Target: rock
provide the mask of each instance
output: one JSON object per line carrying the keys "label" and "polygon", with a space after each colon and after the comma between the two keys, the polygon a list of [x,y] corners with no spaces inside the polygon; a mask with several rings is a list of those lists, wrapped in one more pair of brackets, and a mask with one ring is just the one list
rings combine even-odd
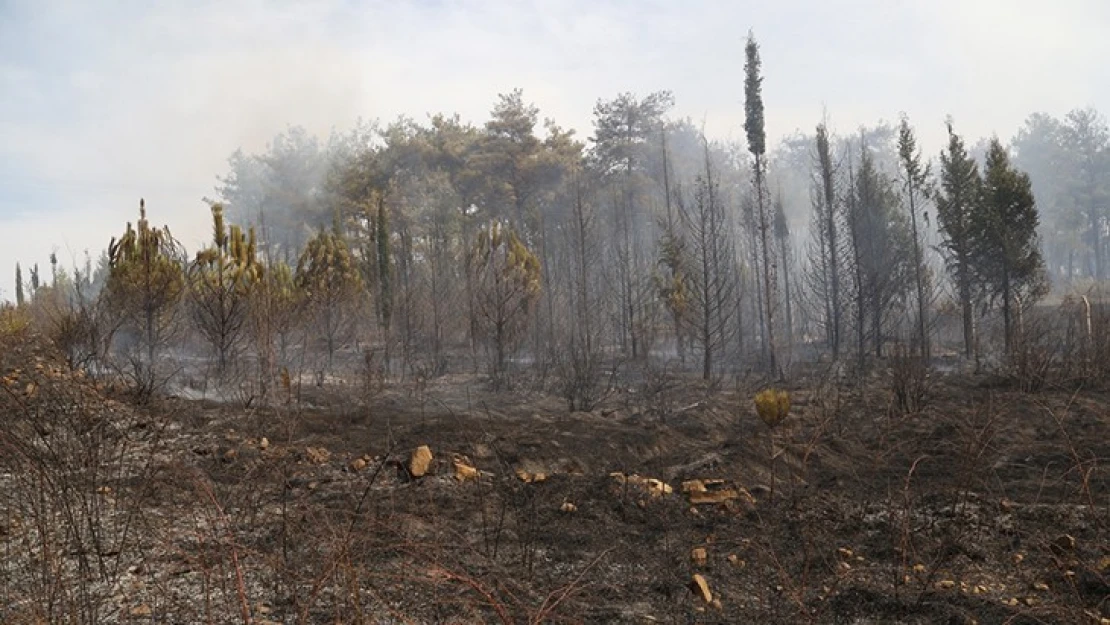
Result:
{"label": "rock", "polygon": [[687,494],[693,492],[706,492],[707,489],[703,481],[694,479],[696,480],[689,480],[681,482],[681,492]]}
{"label": "rock", "polygon": [[458,459],[453,461],[455,473],[454,475],[455,479],[461,482],[476,480],[479,478],[479,472],[477,468],[467,463],[466,460]]}
{"label": "rock", "polygon": [[560,511],[564,513],[569,514],[576,513],[577,509],[576,505],[568,501],[564,501],[560,507]]}
{"label": "rock", "polygon": [[842,547],[837,550],[840,557],[847,559],[851,559],[854,555],[852,550],[846,547]]}
{"label": "rock", "polygon": [[307,447],[305,450],[305,457],[308,462],[319,465],[327,463],[330,459],[330,453],[326,448],[318,447]]}
{"label": "rock", "polygon": [[238,451],[234,448],[228,448],[224,453],[221,458],[226,462],[230,462],[236,459],[238,455]]}
{"label": "rock", "polygon": [[130,616],[141,618],[150,617],[153,612],[152,608],[146,604],[140,604],[140,605],[132,607],[129,611]]}
{"label": "rock", "polygon": [[644,490],[653,497],[659,497],[673,493],[673,487],[661,480],[654,478],[646,478],[636,474],[629,475],[619,472],[614,472],[609,475],[621,486],[634,486]]}
{"label": "rock", "polygon": [[706,579],[702,574],[694,574],[690,583],[691,590],[702,599],[705,603],[710,604],[713,600],[713,596]]}
{"label": "rock", "polygon": [[692,550],[691,555],[691,559],[694,565],[700,568],[706,567],[707,561],[707,550],[702,547],[697,547]]}
{"label": "rock", "polygon": [[545,481],[548,476],[544,473],[540,472],[534,473],[529,472],[522,469],[517,469],[515,472],[518,478],[525,483],[536,483]]}
{"label": "rock", "polygon": [[352,471],[358,472],[363,470],[367,467],[367,463],[365,459],[360,457],[352,461],[349,465]]}
{"label": "rock", "polygon": [[261,451],[265,451],[270,447],[270,442],[267,437],[263,437],[260,441],[258,446]]}
{"label": "rock", "polygon": [[1049,590],[1049,586],[1045,582],[1037,581],[1032,584],[1033,589],[1041,592],[1045,592]]}
{"label": "rock", "polygon": [[936,583],[936,588],[943,590],[948,590],[954,588],[956,585],[953,580],[941,580]]}
{"label": "rock", "polygon": [[410,457],[408,468],[411,475],[418,478],[424,476],[428,473],[433,457],[431,450],[427,445],[422,445],[413,451]]}

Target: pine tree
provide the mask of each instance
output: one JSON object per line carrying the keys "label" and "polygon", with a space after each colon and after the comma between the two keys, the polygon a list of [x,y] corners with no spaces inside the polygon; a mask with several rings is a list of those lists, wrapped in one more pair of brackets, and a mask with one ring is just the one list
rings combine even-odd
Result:
{"label": "pine tree", "polygon": [[948,146],[940,155],[940,167],[939,188],[936,198],[936,206],[939,229],[943,237],[942,246],[945,252],[946,267],[954,283],[962,314],[965,357],[971,358],[974,352],[975,338],[973,303],[975,292],[975,257],[973,217],[979,210],[982,198],[982,182],[977,164],[967,151],[962,138],[953,131],[953,127],[950,121],[947,126],[949,139]]}
{"label": "pine tree", "polygon": [[253,227],[245,234],[238,225],[232,225],[229,231],[224,222],[224,208],[220,203],[211,207],[214,234],[212,244],[199,252],[189,269],[188,280],[192,316],[197,327],[216,353],[219,374],[223,374],[231,362],[240,343],[247,320],[252,290],[262,276],[262,266],[256,258],[256,242]]}
{"label": "pine tree", "polygon": [[1008,353],[1014,341],[1014,316],[1047,290],[1043,260],[1040,252],[1037,231],[1039,216],[1029,176],[1013,167],[1008,154],[998,138],[993,137],[987,153],[983,183],[983,201],[981,209],[973,214],[972,220],[975,236],[975,265],[990,301],[1000,303],[1003,314],[1005,346]]}
{"label": "pine tree", "polygon": [[178,304],[184,289],[183,253],[167,227],[159,229],[151,227],[146,217],[145,202],[140,199],[140,217],[135,228],[129,222],[122,237],[109,243],[108,251],[109,273],[105,289],[109,309],[138,336],[138,350],[129,359],[130,372],[141,397],[149,396],[157,382],[157,356],[175,323]]}
{"label": "pine tree", "polygon": [[504,383],[508,368],[508,359],[524,335],[541,292],[541,270],[539,258],[527,248],[515,231],[499,222],[492,222],[488,227],[479,232],[469,254],[471,258],[469,265],[475,273],[476,305],[481,329],[491,344],[491,375],[495,388]]}
{"label": "pine tree", "polygon": [[865,335],[870,334],[874,355],[882,358],[888,315],[905,293],[912,272],[910,259],[906,257],[905,250],[910,247],[909,229],[905,215],[897,211],[897,198],[890,180],[879,171],[871,153],[861,137],[861,155],[859,173],[854,177],[853,196],[849,204],[848,221],[852,234],[857,281],[857,329],[861,361],[864,357]]}
{"label": "pine tree", "polygon": [[335,353],[351,330],[353,312],[362,289],[362,281],[349,246],[340,232],[334,227],[330,230],[320,230],[308,243],[300,255],[295,274],[296,285],[302,291],[308,305],[318,317],[319,329],[326,340],[328,369],[332,365]]}
{"label": "pine tree", "polygon": [[763,275],[764,320],[768,351],[768,370],[775,374],[779,373],[776,358],[776,348],[774,332],[775,269],[769,244],[771,221],[765,196],[766,143],[760,54],[758,44],[750,31],[745,48],[745,129],[750,153],[754,156],[753,167],[753,180],[756,198],[756,217],[758,224]]}

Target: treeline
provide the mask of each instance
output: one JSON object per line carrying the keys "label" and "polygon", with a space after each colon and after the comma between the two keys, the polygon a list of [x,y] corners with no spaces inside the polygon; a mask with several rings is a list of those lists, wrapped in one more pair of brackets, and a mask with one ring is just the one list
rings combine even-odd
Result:
{"label": "treeline", "polygon": [[[482,367],[499,386],[524,369],[562,392],[572,407],[588,407],[604,392],[605,374],[619,363],[677,363],[711,379],[727,371],[754,369],[781,376],[799,354],[858,360],[885,355],[891,342],[923,358],[936,352],[939,314],[957,309],[966,355],[978,350],[984,313],[999,310],[1006,347],[1021,326],[1021,315],[1047,290],[1047,277],[1038,242],[1039,215],[1033,189],[1049,196],[1053,243],[1077,204],[1065,206],[1061,182],[1034,182],[1015,165],[1031,165],[1045,133],[1023,132],[1015,141],[1016,157],[995,137],[978,160],[949,123],[948,144],[935,162],[922,155],[908,119],[839,137],[823,122],[767,151],[759,47],[750,39],[745,50],[745,144],[711,141],[689,120],[669,117],[674,100],[668,91],[598,101],[587,140],[541,116],[519,90],[499,96],[485,125],[466,124],[457,115],[361,125],[324,143],[295,127],[277,137],[262,155],[234,154],[210,204],[214,230],[211,244],[190,258],[167,230],[152,227],[145,213],[111,245],[95,271],[90,262],[71,277],[56,268],[47,287],[33,270],[35,300],[48,302],[57,332],[78,362],[113,362],[145,388],[158,384],[159,351],[187,334],[204,346],[221,376],[249,365],[261,393],[292,371],[315,370],[321,378],[343,358],[391,375],[426,376]],[[1065,276],[1100,275],[1103,217],[1091,224],[1090,248],[1071,245]],[[1060,278],[1062,252],[1052,251],[1051,275]],[[21,304],[25,281],[17,266]],[[1048,124],[1035,115],[1030,127]]]}

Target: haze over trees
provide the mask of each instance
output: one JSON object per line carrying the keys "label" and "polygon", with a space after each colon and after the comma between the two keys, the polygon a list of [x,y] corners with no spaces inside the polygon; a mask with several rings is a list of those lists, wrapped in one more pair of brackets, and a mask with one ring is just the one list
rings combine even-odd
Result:
{"label": "haze over trees", "polygon": [[[601,391],[596,380],[613,367],[653,368],[672,362],[710,381],[748,370],[780,378],[798,358],[862,364],[906,347],[926,362],[938,355],[1008,354],[1029,310],[1052,288],[1062,293],[1105,279],[1110,133],[1098,112],[1080,108],[1061,119],[1034,113],[1008,147],[996,137],[979,161],[949,120],[947,147],[933,159],[922,153],[909,118],[837,133],[824,113],[809,134],[766,127],[763,90],[775,88],[774,59],[766,76],[758,42],[749,35],[742,63],[744,139],[733,143],[705,137],[692,120],[669,116],[676,97],[668,91],[601,97],[584,135],[544,117],[520,89],[494,97],[488,120],[475,126],[450,113],[369,123],[320,139],[295,126],[280,132],[261,155],[235,150],[214,189],[212,241],[189,262],[168,231],[151,227],[144,208],[137,226],[111,245],[98,275],[91,265],[64,284],[70,317],[102,287],[103,306],[118,313],[121,327],[94,332],[101,347],[87,350],[152,385],[160,349],[205,345],[217,372],[250,370],[256,392],[272,388],[279,371],[312,370],[320,380],[339,363],[360,362],[386,376],[432,376],[454,371],[483,371],[499,387],[523,380],[561,390],[571,407],[592,405]],[[37,270],[16,266],[18,305],[29,305],[43,287]],[[61,280],[56,261],[51,268],[51,286]]]}

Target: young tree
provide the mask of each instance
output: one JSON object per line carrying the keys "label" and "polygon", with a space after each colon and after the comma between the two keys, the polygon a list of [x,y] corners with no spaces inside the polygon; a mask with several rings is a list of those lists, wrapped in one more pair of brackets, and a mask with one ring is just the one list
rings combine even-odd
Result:
{"label": "young tree", "polygon": [[265,264],[260,272],[260,278],[250,291],[249,319],[250,337],[258,358],[259,385],[261,396],[265,398],[279,367],[289,367],[288,349],[292,341],[292,335],[301,319],[303,311],[303,294],[296,284],[292,268],[282,260],[274,260]]}
{"label": "young tree", "polygon": [[775,196],[774,205],[775,211],[774,234],[778,249],[783,283],[785,323],[785,351],[787,359],[793,347],[794,319],[791,283],[791,260],[792,256],[789,226],[781,193]]}
{"label": "young tree", "polygon": [[357,309],[357,301],[362,292],[362,281],[347,242],[334,226],[331,230],[320,230],[307,244],[298,261],[295,276],[296,285],[302,292],[310,309],[316,316],[319,330],[326,340],[327,368],[332,366],[335,352],[348,337],[351,329],[353,311]]}
{"label": "young tree", "polygon": [[972,220],[975,236],[975,265],[990,300],[1000,302],[1003,314],[1005,347],[1010,352],[1014,336],[1014,315],[1045,292],[1044,267],[1038,244],[1037,231],[1039,216],[1028,175],[1016,169],[1011,165],[1008,153],[996,136],[991,140],[986,160],[983,181],[983,202],[980,210],[973,213]]}
{"label": "young tree", "polygon": [[25,303],[25,298],[23,280],[21,267],[19,263],[16,263],[15,272],[15,291],[16,305],[21,308]]}
{"label": "young tree", "polygon": [[225,226],[223,205],[217,203],[211,206],[214,233],[211,245],[198,252],[188,271],[189,301],[193,319],[200,333],[212,348],[217,358],[217,371],[219,375],[225,374],[241,343],[251,301],[251,292],[261,277],[262,266],[256,258],[256,243],[253,227],[245,234],[238,225]]}
{"label": "young tree", "polygon": [[918,343],[922,358],[928,360],[930,353],[927,314],[927,269],[922,252],[917,213],[921,204],[928,196],[927,186],[930,173],[930,169],[927,163],[923,163],[913,130],[910,126],[907,117],[903,115],[899,128],[898,141],[899,161],[903,195],[907,203],[910,219],[913,259],[912,257],[914,280],[916,291]]}
{"label": "young tree", "polygon": [[527,248],[513,229],[493,221],[488,227],[479,232],[470,251],[471,260],[469,264],[475,275],[477,313],[483,333],[492,344],[491,375],[495,388],[503,384],[508,370],[508,360],[528,326],[535,304],[541,293],[541,271],[539,258]]}
{"label": "young tree", "polygon": [[764,325],[767,336],[768,370],[774,373],[778,373],[774,327],[774,303],[777,299],[775,289],[777,281],[769,243],[771,221],[765,196],[766,144],[761,68],[759,48],[753,34],[749,33],[745,49],[746,56],[745,69],[745,128],[749,150],[753,156],[753,179],[756,201],[755,209],[759,232],[759,243],[762,259],[763,294],[764,304]]}
{"label": "young tree", "polygon": [[148,397],[154,390],[159,380],[157,362],[158,351],[164,346],[175,323],[178,304],[184,290],[183,252],[166,226],[160,229],[151,227],[146,217],[145,202],[140,199],[140,217],[135,228],[129,222],[125,232],[119,240],[112,239],[108,248],[109,272],[105,293],[110,308],[135,338],[135,349],[129,356],[129,372],[141,397]]}
{"label": "young tree", "polygon": [[972,219],[980,210],[982,185],[977,164],[967,151],[962,138],[953,131],[953,125],[948,122],[948,146],[940,155],[939,189],[936,199],[938,225],[943,238],[942,247],[945,252],[946,267],[954,283],[961,310],[965,357],[971,358],[974,352],[975,334],[973,307],[975,292],[975,234]]}

